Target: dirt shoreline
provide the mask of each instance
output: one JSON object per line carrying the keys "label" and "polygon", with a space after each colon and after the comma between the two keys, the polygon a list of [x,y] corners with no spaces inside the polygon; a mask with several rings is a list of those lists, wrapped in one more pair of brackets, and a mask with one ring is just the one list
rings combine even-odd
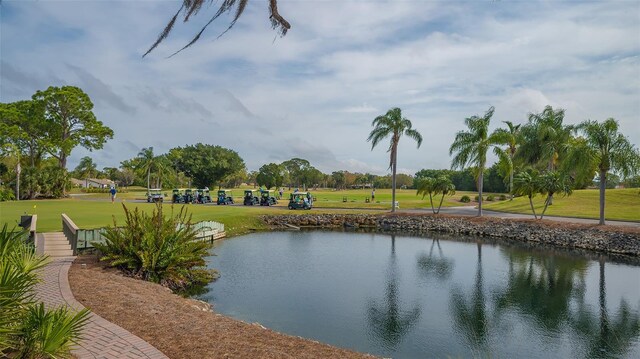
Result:
{"label": "dirt shoreline", "polygon": [[95,255],[84,255],[78,257],[69,270],[69,281],[74,297],[85,306],[104,318],[130,331],[157,348],[171,358],[179,359],[184,358],[194,359],[209,358],[373,358],[373,356],[331,346],[311,340],[279,333],[256,324],[245,323],[210,311],[208,304],[191,299],[178,296],[160,285],[123,276],[117,270],[106,268],[98,262]]}

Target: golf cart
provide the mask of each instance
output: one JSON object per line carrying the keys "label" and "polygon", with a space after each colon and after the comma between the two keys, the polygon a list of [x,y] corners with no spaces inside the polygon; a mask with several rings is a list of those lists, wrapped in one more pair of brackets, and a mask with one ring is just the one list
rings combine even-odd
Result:
{"label": "golf cart", "polygon": [[147,201],[148,203],[157,202],[163,202],[164,198],[162,192],[161,194],[162,189],[156,189],[149,189],[147,195]]}
{"label": "golf cart", "polygon": [[184,203],[193,203],[194,201],[194,199],[193,190],[189,188],[184,191],[184,197],[183,195]]}
{"label": "golf cart", "polygon": [[223,204],[225,205],[232,204],[234,203],[232,195],[232,192],[229,190],[219,190],[217,194],[217,204],[219,205]]}
{"label": "golf cart", "polygon": [[258,191],[256,190],[245,190],[244,193],[244,200],[243,204],[246,205],[255,205],[259,204],[260,200],[259,198]]}
{"label": "golf cart", "polygon": [[313,198],[309,192],[295,192],[290,195],[289,205],[288,203],[288,208],[292,210],[297,209],[306,209],[308,210],[312,208],[313,202]]}
{"label": "golf cart", "polygon": [[199,198],[201,203],[210,203],[213,201],[212,200],[209,189],[207,188],[203,188],[205,189],[199,189],[197,190]]}
{"label": "golf cart", "polygon": [[172,194],[172,203],[184,203],[184,199],[183,190],[176,188],[174,188]]}
{"label": "golf cart", "polygon": [[275,192],[272,190],[265,190],[261,191],[260,205],[263,206],[269,206],[277,204],[277,200],[275,196]]}

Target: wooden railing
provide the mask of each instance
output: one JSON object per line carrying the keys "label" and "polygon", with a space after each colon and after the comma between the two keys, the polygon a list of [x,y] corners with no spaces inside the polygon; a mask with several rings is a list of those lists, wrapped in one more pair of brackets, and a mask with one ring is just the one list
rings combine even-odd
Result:
{"label": "wooden railing", "polygon": [[77,249],[78,229],[79,229],[76,225],[64,212],[61,216],[62,218],[62,222],[63,232],[65,236],[69,242],[73,251],[73,255],[77,255]]}
{"label": "wooden railing", "polygon": [[35,243],[36,234],[37,230],[37,214],[36,216],[35,214],[31,216],[31,222],[29,228],[29,240],[31,243]]}

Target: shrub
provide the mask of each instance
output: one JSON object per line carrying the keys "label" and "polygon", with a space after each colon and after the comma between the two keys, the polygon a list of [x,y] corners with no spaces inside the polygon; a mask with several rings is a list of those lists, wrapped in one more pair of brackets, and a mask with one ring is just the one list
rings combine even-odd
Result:
{"label": "shrub", "polygon": [[504,194],[502,194],[499,196],[499,200],[502,201],[507,200],[507,196]]}
{"label": "shrub", "polygon": [[52,310],[46,310],[42,303],[35,302],[33,293],[35,285],[39,282],[38,272],[46,264],[45,257],[36,255],[34,246],[26,241],[26,232],[8,231],[6,223],[0,231],[0,357],[19,358],[55,358],[70,357],[70,347],[78,341],[81,330],[88,320],[88,312],[87,308],[73,315],[66,307]]}
{"label": "shrub", "polygon": [[[477,194],[474,199],[476,202],[479,202],[479,197]],[[484,197],[483,198],[484,200]]]}
{"label": "shrub", "polygon": [[471,200],[469,196],[467,195],[463,195],[460,200],[460,202],[465,203],[469,203]]}
{"label": "shrub", "polygon": [[486,199],[488,201],[493,201],[495,200],[495,196],[493,195],[488,195]]}
{"label": "shrub", "polygon": [[15,196],[13,191],[9,188],[6,188],[0,187],[0,202],[4,201],[8,201],[15,200]]}
{"label": "shrub", "polygon": [[101,260],[108,262],[110,266],[117,267],[130,276],[158,283],[173,290],[183,291],[195,286],[205,285],[215,279],[217,275],[217,271],[205,269],[205,257],[210,256],[209,251],[213,244],[195,239],[196,234],[191,223],[191,216],[188,216],[184,206],[176,216],[164,217],[162,204],[158,204],[151,215],[145,213],[136,208],[132,212],[123,204],[126,218],[124,227],[118,229],[114,219],[114,226],[105,229],[104,235],[105,243],[94,243],[95,247],[101,252]]}

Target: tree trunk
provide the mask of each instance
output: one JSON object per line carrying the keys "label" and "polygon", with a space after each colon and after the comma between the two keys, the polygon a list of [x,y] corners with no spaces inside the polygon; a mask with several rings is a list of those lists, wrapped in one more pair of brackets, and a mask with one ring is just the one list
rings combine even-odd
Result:
{"label": "tree trunk", "polygon": [[392,208],[391,212],[395,212],[396,210],[396,180],[397,158],[397,144],[398,143],[394,144],[394,152],[392,166]]}
{"label": "tree trunk", "polygon": [[20,183],[21,169],[19,155],[18,157],[18,161],[16,167],[16,171],[17,175],[16,180],[16,201],[19,201],[20,199]]}
{"label": "tree trunk", "polygon": [[439,214],[441,208],[445,195],[443,192],[441,199],[438,209],[436,213],[437,214]]}
{"label": "tree trunk", "polygon": [[432,199],[432,195],[431,193],[429,194],[430,198],[430,202],[432,210],[432,212],[435,214],[436,213],[435,210]]}
{"label": "tree trunk", "polygon": [[510,172],[509,188],[510,196],[510,200],[512,201],[514,197],[513,190],[513,182],[514,172],[512,168]]}
{"label": "tree trunk", "polygon": [[546,200],[545,201],[545,205],[541,214],[540,220],[541,219],[542,219],[549,205],[552,204],[553,196],[553,194],[549,194]]}
{"label": "tree trunk", "polygon": [[480,167],[479,171],[478,182],[478,190],[479,194],[478,199],[478,216],[481,217],[482,215],[482,206],[483,198],[482,200],[483,192],[483,167]]}
{"label": "tree trunk", "polygon": [[601,225],[605,225],[605,201],[606,179],[606,171],[600,171],[600,191],[599,195],[600,199],[599,203],[600,205],[600,215],[599,224]]}
{"label": "tree trunk", "polygon": [[149,193],[150,185],[150,166],[148,170],[147,183],[147,193]]}
{"label": "tree trunk", "polygon": [[537,217],[534,206],[532,200],[532,196],[529,196],[529,200],[532,211],[534,215],[534,219],[537,219]]}

